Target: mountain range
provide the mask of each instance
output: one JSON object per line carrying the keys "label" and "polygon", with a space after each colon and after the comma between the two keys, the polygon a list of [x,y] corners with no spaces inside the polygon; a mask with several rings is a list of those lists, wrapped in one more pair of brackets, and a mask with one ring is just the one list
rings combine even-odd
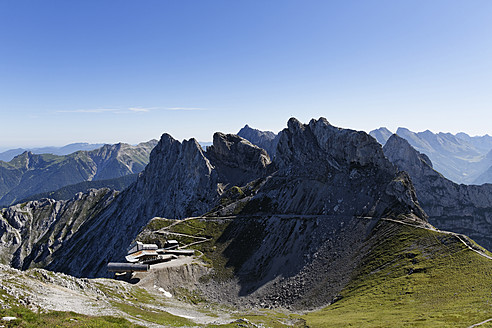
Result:
{"label": "mountain range", "polygon": [[[458,220],[449,227],[467,226],[472,234],[484,226],[491,208],[487,186],[460,186],[446,179],[433,169],[429,157],[418,153],[403,139],[396,136],[389,137],[384,148],[368,133],[332,126],[324,117],[304,124],[293,118],[277,136],[246,127],[240,133],[258,142],[270,142],[269,151],[238,135],[216,132],[213,137],[213,144],[204,150],[194,138],[180,142],[165,133],[151,152],[148,165],[129,187],[119,193],[106,188],[80,193],[70,200],[57,201],[48,199],[27,202],[0,210],[0,260],[18,269],[42,268],[79,277],[108,277],[107,261],[123,261],[128,246],[134,241],[162,244],[170,237],[196,250],[197,257],[180,265],[152,270],[137,283],[151,290],[167,289],[174,295],[186,295],[198,309],[201,298],[207,312],[225,307],[241,313],[255,307],[254,320],[266,315],[277,326],[348,326],[391,327],[402,325],[445,326],[467,326],[488,319],[490,315],[492,272],[491,254],[463,234],[438,230],[455,216]],[[142,303],[137,303],[139,318],[152,321],[156,308]],[[125,299],[124,311],[129,311],[129,299]],[[106,287],[103,279],[92,280]],[[311,311],[301,317],[298,311]]]}
{"label": "mountain range", "polygon": [[[396,134],[405,139],[418,151],[428,156],[433,163],[435,169],[453,182],[467,184],[477,184],[492,183],[492,137],[487,135],[472,137],[464,133],[459,133],[455,135],[448,133],[433,133],[429,130],[416,133],[401,127],[397,129]],[[381,128],[376,130],[371,131],[370,134],[384,146],[392,134],[387,128]]]}
{"label": "mountain range", "polygon": [[[384,128],[370,132],[372,136],[380,143],[384,144],[383,150],[385,155],[397,168],[408,173],[414,186],[419,203],[429,218],[430,223],[442,229],[470,236],[482,246],[492,251],[492,185],[488,184],[480,185],[470,185],[458,184],[445,177],[435,166],[429,156],[416,150],[408,139],[410,139],[421,148],[430,149],[440,149],[442,155],[445,149],[449,156],[462,159],[467,151],[478,153],[478,148],[483,153],[487,152],[488,146],[492,138],[488,136],[482,137],[470,137],[463,133],[457,135],[465,142],[460,141],[457,136],[442,133],[435,135],[428,131],[420,134],[416,134],[400,127],[395,135]],[[249,131],[246,135],[262,135],[249,127]],[[487,158],[491,156],[489,151]]]}
{"label": "mountain range", "polygon": [[6,206],[23,200],[33,195],[47,192],[51,192],[66,186],[88,181],[98,181],[118,178],[127,175],[141,172],[148,162],[150,152],[157,142],[154,140],[134,146],[126,144],[105,145],[100,148],[90,151],[78,151],[68,155],[34,154],[30,152],[25,152],[17,156],[9,162],[0,162],[0,205]]}
{"label": "mountain range", "polygon": [[[429,156],[433,163],[436,170],[452,181],[458,183],[480,185],[486,183],[492,183],[492,139],[489,135],[472,137],[467,134],[462,132],[455,135],[448,133],[439,133],[435,134],[429,131],[415,133],[405,128],[400,128],[395,132],[401,137],[405,139],[418,151]],[[248,140],[254,144],[264,149],[274,158],[277,144],[278,140],[278,135],[270,131],[263,131],[254,129],[246,125],[238,133],[238,135]],[[383,146],[393,133],[384,127],[371,131],[369,134],[373,137]]]}
{"label": "mountain range", "polygon": [[0,153],[0,161],[10,162],[14,157],[25,152],[30,152],[34,154],[43,154],[64,155],[68,155],[75,152],[80,151],[89,151],[94,150],[105,145],[103,144],[75,143],[72,143],[61,147],[57,147],[51,146],[52,147],[29,148],[21,148],[11,149],[4,151]]}

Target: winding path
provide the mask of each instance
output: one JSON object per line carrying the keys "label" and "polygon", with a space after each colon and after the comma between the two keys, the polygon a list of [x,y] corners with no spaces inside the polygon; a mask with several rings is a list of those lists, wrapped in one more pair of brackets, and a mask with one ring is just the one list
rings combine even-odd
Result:
{"label": "winding path", "polygon": [[429,228],[417,225],[392,219],[386,218],[382,218],[381,220],[397,223],[406,225],[414,227],[437,232],[445,234],[453,235],[455,237],[465,245],[466,247],[480,255],[488,259],[492,260],[492,257],[479,250],[472,247],[458,234],[453,232],[440,230],[433,228]]}
{"label": "winding path", "polygon": [[488,319],[479,323],[473,325],[468,327],[469,328],[477,327],[488,322],[492,321],[492,318]]}

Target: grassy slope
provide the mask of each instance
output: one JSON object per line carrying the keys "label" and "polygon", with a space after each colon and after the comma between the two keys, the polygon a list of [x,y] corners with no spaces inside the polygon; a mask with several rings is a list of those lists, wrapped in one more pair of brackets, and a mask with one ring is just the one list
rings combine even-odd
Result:
{"label": "grassy slope", "polygon": [[40,313],[32,311],[24,307],[17,307],[6,310],[0,310],[1,317],[8,316],[16,317],[18,319],[10,322],[4,321],[0,321],[1,324],[6,327],[24,327],[28,328],[51,327],[65,327],[110,328],[121,328],[126,327],[131,328],[144,327],[131,323],[125,319],[109,316],[101,316],[97,317],[87,316],[71,312],[65,312],[53,311],[45,313]]}
{"label": "grassy slope", "polygon": [[309,327],[442,327],[465,327],[492,318],[492,261],[470,250],[454,236],[393,223],[383,222],[379,228],[382,233],[375,236],[371,254],[359,268],[353,280],[343,291],[341,300],[319,311],[313,312],[304,316]]}
{"label": "grassy slope", "polygon": [[[492,261],[468,249],[463,243],[453,236],[391,222],[381,222],[375,233],[368,241],[371,247],[371,251],[358,268],[351,282],[343,291],[339,301],[323,309],[300,316],[299,315],[266,310],[241,313],[234,311],[233,318],[246,318],[253,322],[270,327],[292,326],[301,327],[305,324],[310,327],[466,327],[492,317]],[[132,327],[132,324],[122,319],[107,317],[87,317],[71,313],[21,314],[26,309],[0,310],[1,315],[12,315],[23,318],[20,326],[31,327],[29,320],[42,327],[54,326],[121,327]],[[190,321],[147,307],[145,303],[157,303],[144,292],[145,296],[132,294],[132,302],[122,299],[113,303],[116,307],[134,317],[139,317],[155,323],[173,326],[188,326],[193,325]],[[212,245],[219,246],[216,242],[221,230],[227,226],[226,222],[219,222],[212,220],[192,220],[172,226],[171,231],[212,237],[210,241],[196,246],[214,262]],[[150,225],[156,230],[169,225],[172,221],[156,219]],[[235,322],[221,327],[236,327],[240,322]],[[490,322],[480,327],[492,326]],[[216,269],[223,267],[221,262]],[[198,309],[204,304],[198,304]]]}
{"label": "grassy slope", "polygon": [[[455,236],[386,221],[380,223],[376,233],[368,241],[371,247],[369,254],[360,265],[351,282],[344,290],[339,301],[321,310],[302,315],[308,327],[416,327],[465,327],[492,318],[492,261],[470,250]],[[224,270],[224,260],[217,254],[224,248],[216,242],[218,233],[223,227],[210,228],[208,220],[193,220],[173,226],[170,231],[196,234],[214,236],[213,241],[202,244],[197,248],[204,252],[218,272]],[[242,316],[254,322],[275,326],[284,321],[279,313],[272,312],[255,315],[243,312]],[[153,223],[165,226],[171,223],[163,221]],[[299,318],[295,315],[289,318],[294,319]],[[212,250],[218,251],[215,257]],[[300,325],[298,320],[295,325]]]}

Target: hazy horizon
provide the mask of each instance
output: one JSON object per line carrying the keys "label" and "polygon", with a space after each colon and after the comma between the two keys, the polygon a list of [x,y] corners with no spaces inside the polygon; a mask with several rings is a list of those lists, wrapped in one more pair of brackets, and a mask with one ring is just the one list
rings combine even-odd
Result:
{"label": "hazy horizon", "polygon": [[415,132],[426,130],[474,135],[492,134],[489,123],[492,119],[492,64],[490,60],[492,53],[492,2],[488,1],[345,1],[169,1],[96,1],[72,2],[52,0],[48,1],[13,1],[0,3],[0,20],[2,48],[0,55],[0,109],[2,126],[0,130],[0,150],[65,145],[76,142],[101,143],[123,142],[132,144],[159,138],[162,133],[168,133],[178,140],[194,138],[202,142],[210,141],[214,132],[236,133],[246,124],[261,130],[280,131],[291,116],[307,123],[312,118],[326,117],[332,125],[368,132],[383,126],[394,132],[399,125]]}
{"label": "hazy horizon", "polygon": [[[92,142],[80,141],[72,142],[65,144],[54,144],[46,145],[30,146],[4,147],[0,147],[0,152],[22,148],[23,149],[45,148],[52,147],[61,147],[79,143],[96,144],[106,144],[127,143],[133,145],[137,145],[138,143],[145,142],[149,141],[153,139],[159,140],[161,136],[157,136],[157,137],[146,140],[142,140],[137,142],[133,142],[133,143],[121,141],[109,142]],[[452,133],[454,136],[458,133],[463,132],[467,134],[472,137],[483,136],[490,134],[476,135],[470,134],[465,131],[460,131],[455,133],[444,131],[430,131],[435,134],[442,133]],[[209,140],[200,140],[194,137],[186,138],[185,139],[195,138],[199,143],[212,143],[212,139],[213,135],[211,135]],[[380,128],[388,128],[386,127],[377,127],[379,128],[372,129],[368,131],[364,130],[360,130],[367,133]],[[398,127],[393,130],[389,129],[391,133],[396,133],[397,128],[407,128],[405,127]],[[275,133],[279,133],[282,129],[278,131],[266,130],[262,131],[270,131]],[[238,134],[239,130],[237,131],[231,131],[227,133],[231,133]],[[426,130],[416,131],[411,131],[417,133],[427,131]],[[256,128],[247,123],[244,123],[252,128]],[[176,138],[176,139],[180,141],[185,140]],[[351,129],[350,127],[342,127],[344,128]],[[168,132],[164,131],[161,135]],[[301,123],[308,123],[308,121],[304,121],[306,122]],[[224,132],[222,131],[214,131],[217,132]],[[318,119],[317,117],[312,119]]]}

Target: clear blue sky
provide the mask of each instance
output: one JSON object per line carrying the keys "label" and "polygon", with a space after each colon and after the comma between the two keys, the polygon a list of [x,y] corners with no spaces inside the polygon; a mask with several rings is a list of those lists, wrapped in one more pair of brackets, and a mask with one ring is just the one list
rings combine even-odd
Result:
{"label": "clear blue sky", "polygon": [[284,127],[288,118],[294,116],[303,121],[324,116],[334,125],[368,131],[384,125],[394,131],[400,125],[415,131],[426,130],[452,132],[464,131],[473,135],[492,133],[492,1],[439,0],[359,1],[300,0],[222,1],[217,0],[71,1],[64,0],[4,1],[0,3],[0,148],[52,145],[62,145],[72,142],[137,142],[159,137],[165,131],[179,139],[194,137],[201,141],[211,140],[213,131],[236,132],[246,123],[260,129],[278,131]]}

